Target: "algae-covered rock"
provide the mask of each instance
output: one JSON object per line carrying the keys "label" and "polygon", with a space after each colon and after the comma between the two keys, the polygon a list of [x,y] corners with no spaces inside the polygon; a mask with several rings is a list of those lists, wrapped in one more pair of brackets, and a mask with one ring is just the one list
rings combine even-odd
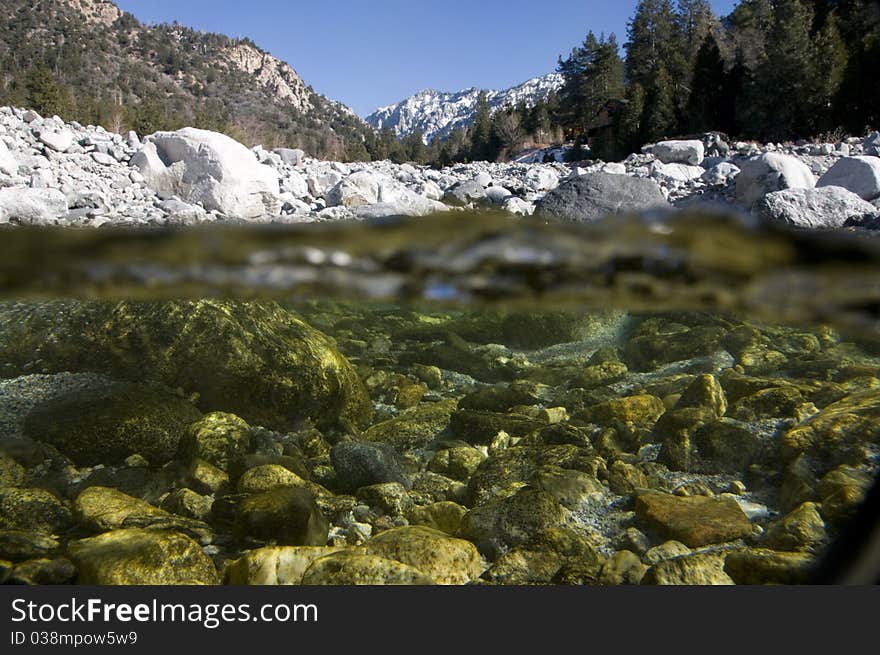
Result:
{"label": "algae-covered rock", "polygon": [[697,431],[694,440],[701,460],[714,472],[736,473],[747,470],[762,452],[763,444],[755,429],[744,423],[724,417],[707,423]]}
{"label": "algae-covered rock", "polygon": [[300,546],[304,545],[321,546],[326,545],[329,527],[328,522],[321,512],[310,492],[302,488],[279,487],[270,490],[248,496],[239,503],[235,517],[234,532],[239,539],[249,538],[266,541],[272,541],[280,545]]}
{"label": "algae-covered rock", "polygon": [[46,534],[30,530],[8,529],[0,529],[0,560],[22,561],[28,559],[49,557],[55,554],[59,548],[58,540]]}
{"label": "algae-covered rock", "polygon": [[641,584],[646,585],[732,585],[735,581],[724,571],[725,553],[695,553],[664,560],[650,567],[641,580]]}
{"label": "algae-covered rock", "polygon": [[451,431],[458,438],[472,444],[489,444],[501,430],[512,436],[523,436],[546,425],[543,421],[537,420],[525,415],[516,413],[505,413],[476,410],[465,410],[459,409],[452,414],[450,424]]}
{"label": "algae-covered rock", "polygon": [[492,500],[469,511],[462,520],[460,536],[473,542],[480,551],[494,558],[503,548],[520,546],[528,544],[535,534],[543,530],[561,525],[566,521],[566,511],[553,496],[544,491],[523,488],[511,496]]}
{"label": "algae-covered rock", "polygon": [[439,501],[426,506],[413,508],[408,517],[411,525],[421,525],[438,530],[450,535],[458,534],[463,516],[467,513],[467,509],[460,504],[450,501]]}
{"label": "algae-covered rock", "polygon": [[173,491],[162,500],[161,507],[166,511],[181,516],[201,521],[206,519],[210,514],[212,506],[213,500],[210,496],[200,494],[188,488],[183,488]]}
{"label": "algae-covered rock", "polygon": [[735,583],[745,585],[770,584],[802,584],[807,583],[817,564],[816,556],[801,552],[781,552],[763,548],[748,548],[729,552],[725,564],[725,570]]}
{"label": "algae-covered rock", "polygon": [[840,464],[857,465],[862,464],[870,457],[866,451],[866,446],[877,443],[880,439],[880,391],[876,389],[850,395],[823,408],[819,413],[787,431],[781,438],[781,454],[786,461],[794,460],[799,454],[805,454],[823,463],[826,471]]}
{"label": "algae-covered rock", "polygon": [[27,585],[59,585],[71,583],[76,573],[76,568],[72,562],[66,558],[61,557],[52,559],[42,558],[29,560],[16,565],[12,571],[8,581],[12,584]]}
{"label": "algae-covered rock", "polygon": [[363,487],[357,490],[356,496],[359,501],[382,514],[389,516],[402,516],[409,513],[413,506],[413,502],[406,489],[402,484],[395,482],[389,482]]}
{"label": "algae-covered rock", "polygon": [[5,487],[11,487],[20,485],[24,481],[25,475],[25,468],[4,452],[0,452],[0,488]]}
{"label": "algae-covered rock", "polygon": [[304,573],[315,560],[343,550],[334,546],[276,546],[274,547],[265,547],[247,551],[237,560],[228,565],[224,574],[224,583],[234,585],[301,585]]}
{"label": "algae-covered rock", "polygon": [[501,555],[483,575],[483,579],[493,584],[516,585],[527,585],[550,584],[563,566],[564,560],[555,553],[532,550],[521,548],[517,548]]}
{"label": "algae-covered rock", "polygon": [[218,583],[217,571],[210,557],[205,554],[199,544],[187,536],[171,531],[148,530],[137,528],[125,528],[104,533],[100,535],[69,543],[68,555],[78,568],[77,582],[81,584],[102,585],[210,585]]}
{"label": "algae-covered rock", "polygon": [[641,492],[636,495],[635,509],[637,520],[650,530],[655,530],[667,539],[675,539],[692,548],[730,541],[748,536],[751,531],[751,524],[736,501],[728,497],[712,497],[698,496],[682,497],[656,492]]}
{"label": "algae-covered rock", "polygon": [[338,552],[313,561],[303,576],[302,584],[307,585],[431,585],[435,583],[431,578],[412,566],[396,561],[373,555],[349,552]]}
{"label": "algae-covered rock", "polygon": [[581,471],[562,468],[550,465],[539,468],[531,478],[529,482],[531,486],[545,491],[555,498],[563,507],[573,510],[583,505],[589,499],[603,496],[606,488],[594,477]]}
{"label": "algae-covered rock", "polygon": [[424,448],[449,425],[451,415],[455,407],[455,400],[445,400],[437,403],[425,404],[406,410],[396,417],[376,424],[367,429],[363,434],[363,439],[367,441],[383,443],[394,446],[399,451],[417,448]]}
{"label": "algae-covered rock", "polygon": [[330,454],[332,463],[335,470],[334,489],[345,491],[352,491],[360,487],[387,482],[398,482],[409,489],[412,485],[405,472],[402,458],[390,444],[352,441],[343,441],[333,447]]}
{"label": "algae-covered rock", "polygon": [[635,585],[639,584],[648,568],[644,565],[636,554],[628,550],[621,550],[614,553],[604,561],[598,575],[597,582],[603,585]]}
{"label": "algae-covered rock", "polygon": [[815,503],[805,502],[780,519],[770,524],[767,528],[763,540],[763,544],[770,549],[785,551],[799,551],[818,552],[826,545],[828,538],[825,524]]}
{"label": "algae-covered rock", "polygon": [[251,429],[244,420],[233,414],[222,412],[211,412],[190,425],[181,439],[179,449],[184,461],[189,462],[196,458],[200,458],[229,473],[231,464],[242,458],[249,452],[251,445]]}
{"label": "algae-covered rock", "polygon": [[478,467],[486,458],[482,452],[475,448],[467,446],[462,446],[439,450],[435,453],[428,465],[429,470],[457,480],[467,481]]}
{"label": "algae-covered rock", "polygon": [[268,464],[249,469],[243,473],[238,482],[238,492],[243,493],[257,493],[280,487],[308,487],[310,483],[286,468],[276,464]]}
{"label": "algae-covered rock", "polygon": [[199,394],[199,406],[203,411],[230,411],[252,424],[281,429],[292,427],[301,419],[311,418],[321,425],[364,425],[372,414],[367,392],[350,363],[343,357],[328,338],[273,302],[238,302],[206,299],[194,301],[95,303],[46,303],[18,308],[4,318],[0,359],[20,366],[37,359],[46,373],[71,370],[99,372],[130,379],[153,379],[168,386]]}
{"label": "algae-covered rock", "polygon": [[651,426],[662,416],[666,409],[661,399],[648,394],[639,394],[615,399],[594,405],[582,411],[578,417],[584,420],[602,425],[613,425],[617,423],[631,423],[641,426]]}
{"label": "algae-covered rock", "polygon": [[44,489],[36,488],[0,488],[0,529],[34,531],[46,534],[55,534],[68,528],[72,520],[71,512],[56,495]]}
{"label": "algae-covered rock", "polygon": [[121,464],[129,455],[140,454],[154,464],[167,462],[174,456],[180,439],[187,426],[200,417],[200,412],[188,401],[164,389],[125,383],[119,383],[104,388],[79,391],[37,405],[28,415],[25,424],[25,432],[31,438],[49,443],[80,465]]}
{"label": "algae-covered rock", "polygon": [[478,577],[483,569],[478,551],[471,542],[452,537],[446,533],[423,526],[406,526],[385,531],[369,540],[365,545],[366,553],[398,561],[416,568],[439,584],[457,585],[464,584]]}
{"label": "algae-covered rock", "polygon": [[135,498],[115,489],[97,486],[87,488],[79,494],[74,503],[74,508],[77,520],[86,528],[100,532],[122,527],[127,519],[138,517],[142,518],[153,517],[169,517],[168,513],[142,500]]}

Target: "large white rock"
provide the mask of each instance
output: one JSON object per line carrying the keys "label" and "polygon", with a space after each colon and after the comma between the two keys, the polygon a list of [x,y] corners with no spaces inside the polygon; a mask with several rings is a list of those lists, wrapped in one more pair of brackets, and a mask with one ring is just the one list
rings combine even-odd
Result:
{"label": "large white rock", "polygon": [[57,189],[7,188],[0,190],[0,224],[13,222],[28,225],[43,225],[52,224],[68,212],[68,204],[65,195]]}
{"label": "large white rock", "polygon": [[0,172],[8,175],[12,175],[16,173],[18,169],[18,165],[16,160],[11,153],[3,140],[0,140]]}
{"label": "large white rock", "polygon": [[740,172],[736,178],[736,197],[738,202],[749,207],[768,193],[791,188],[814,188],[816,181],[808,166],[795,157],[778,153],[766,153],[748,159],[740,163]]}
{"label": "large white rock", "polygon": [[515,196],[511,196],[506,199],[503,205],[503,209],[509,213],[516,215],[527,216],[531,216],[535,211],[535,205]]}
{"label": "large white rock", "polygon": [[673,163],[665,164],[660,161],[654,161],[651,166],[651,177],[660,181],[686,183],[692,180],[701,178],[705,171],[702,167],[679,163]]}
{"label": "large white rock", "polygon": [[880,196],[880,157],[870,156],[842,157],[819,179],[817,186],[821,187],[828,186],[842,187],[856,194],[866,200],[872,200]]}
{"label": "large white rock", "polygon": [[524,178],[525,184],[535,191],[549,191],[558,187],[559,183],[559,177],[553,170],[542,167],[534,167],[529,169]]}
{"label": "large white rock", "polygon": [[131,164],[139,170],[150,187],[163,197],[175,195],[190,203],[199,203],[207,210],[215,210],[229,216],[245,219],[278,214],[280,210],[278,173],[271,167],[258,163],[252,151],[228,136],[215,132],[193,128],[185,128],[174,132],[159,132],[150,136],[142,149],[132,157]]}
{"label": "large white rock", "polygon": [[356,209],[359,216],[367,218],[395,215],[421,216],[448,209],[444,204],[416,194],[389,176],[384,174],[363,170],[354,173],[343,179],[325,195],[329,207],[344,207]]}
{"label": "large white rock", "polygon": [[49,129],[44,129],[39,132],[38,137],[39,141],[54,150],[63,153],[70,149],[74,142],[74,137],[73,133],[66,129],[55,130]]}
{"label": "large white rock", "polygon": [[297,198],[303,198],[309,195],[309,188],[306,179],[298,172],[292,171],[282,179],[281,185],[282,191],[293,194]]}
{"label": "large white rock", "polygon": [[659,142],[655,144],[652,151],[655,157],[665,164],[670,164],[674,163],[687,164],[696,166],[702,163],[704,156],[704,146],[702,142],[698,140],[671,140]]}
{"label": "large white rock", "polygon": [[276,148],[272,152],[280,156],[281,160],[287,165],[295,167],[301,165],[305,156],[304,151],[300,149]]}
{"label": "large white rock", "polygon": [[701,177],[704,182],[711,185],[725,185],[740,173],[740,168],[730,162],[722,161],[705,171]]}
{"label": "large white rock", "polygon": [[870,203],[844,188],[835,186],[826,186],[812,189],[790,189],[769,193],[756,204],[756,212],[764,221],[804,228],[840,228],[850,219],[856,220],[874,216],[878,213],[877,209]]}

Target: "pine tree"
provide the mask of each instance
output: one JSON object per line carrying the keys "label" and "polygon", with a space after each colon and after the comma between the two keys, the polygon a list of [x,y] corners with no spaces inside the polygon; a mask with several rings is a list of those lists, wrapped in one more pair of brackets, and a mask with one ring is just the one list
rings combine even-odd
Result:
{"label": "pine tree", "polygon": [[682,55],[678,52],[679,43],[677,38],[676,17],[670,0],[640,0],[635,13],[628,25],[628,40],[624,47],[626,51],[626,78],[630,84],[639,83],[644,89],[649,87],[661,64],[669,70],[670,65],[680,60]]}
{"label": "pine tree", "polygon": [[811,93],[814,51],[810,32],[813,19],[812,9],[799,0],[777,0],[774,9],[774,21],[767,40],[767,57],[757,71],[759,95],[756,99],[762,108],[763,137],[778,140],[800,137],[808,133],[813,105]]}
{"label": "pine tree", "polygon": [[484,91],[479,94],[476,110],[476,115],[472,132],[471,160],[476,161],[480,160],[493,161],[497,153],[497,145],[492,124],[492,116],[488,101],[488,94]]}
{"label": "pine tree", "polygon": [[827,131],[835,127],[835,109],[834,105],[843,82],[849,54],[840,32],[838,19],[834,10],[824,13],[822,26],[814,41],[815,55],[813,59],[812,88],[810,92],[814,105],[811,131],[814,135],[820,131]]}
{"label": "pine tree", "polygon": [[727,94],[730,87],[729,77],[725,70],[725,63],[713,32],[708,32],[697,54],[694,67],[691,91],[686,109],[687,125],[689,131],[700,132],[711,130],[718,130],[729,133],[733,127],[733,117],[731,97]]}
{"label": "pine tree", "polygon": [[647,138],[652,141],[670,136],[676,125],[676,109],[672,79],[664,65],[660,64],[655,78],[647,96],[644,121]]}
{"label": "pine tree", "polygon": [[626,104],[615,119],[615,132],[621,149],[632,153],[645,142],[644,128],[642,122],[645,111],[646,95],[643,87],[636,82],[627,88],[625,100]]}
{"label": "pine tree", "polygon": [[26,78],[25,85],[25,99],[27,106],[42,114],[49,116],[56,115],[64,116],[71,108],[71,102],[69,94],[62,88],[46,66],[38,66],[30,71]]}

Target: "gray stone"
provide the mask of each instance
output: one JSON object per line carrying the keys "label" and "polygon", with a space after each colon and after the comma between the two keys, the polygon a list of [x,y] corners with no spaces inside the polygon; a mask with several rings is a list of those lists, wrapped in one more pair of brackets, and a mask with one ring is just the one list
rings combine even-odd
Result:
{"label": "gray stone", "polygon": [[755,210],[761,219],[773,223],[805,228],[836,228],[844,226],[848,221],[861,222],[878,214],[877,208],[850,191],[838,186],[825,186],[813,189],[791,189],[769,193],[757,203]]}
{"label": "gray stone", "polygon": [[542,216],[569,222],[590,222],[612,214],[666,207],[669,205],[656,182],[652,180],[604,173],[590,173],[567,181],[545,196],[538,204],[537,213]]}
{"label": "gray stone", "polygon": [[453,205],[464,206],[469,204],[482,202],[486,197],[486,190],[482,185],[472,180],[461,182],[455,185],[447,191],[444,197],[445,202]]}
{"label": "gray stone", "polygon": [[277,148],[272,151],[281,158],[281,161],[290,166],[296,167],[301,165],[305,156],[304,150],[299,149]]}
{"label": "gray stone", "polygon": [[367,442],[345,441],[337,444],[331,449],[331,461],[336,473],[335,485],[339,490],[350,491],[365,486],[388,482],[399,482],[407,489],[411,488],[412,484],[404,472],[402,460],[390,444]]}
{"label": "gray stone", "polygon": [[39,141],[53,150],[64,153],[69,150],[72,146],[74,142],[74,136],[69,130],[65,129],[57,131],[46,129],[39,131],[38,137]]}
{"label": "gray stone", "polygon": [[0,172],[8,175],[12,175],[16,173],[18,169],[18,165],[15,159],[3,140],[0,138]]}

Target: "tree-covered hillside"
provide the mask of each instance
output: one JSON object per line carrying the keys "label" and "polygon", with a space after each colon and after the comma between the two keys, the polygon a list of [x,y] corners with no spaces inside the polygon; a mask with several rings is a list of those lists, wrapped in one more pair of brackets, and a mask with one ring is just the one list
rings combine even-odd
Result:
{"label": "tree-covered hillside", "polygon": [[196,31],[179,25],[145,25],[104,0],[4,0],[0,9],[0,104],[27,106],[46,113],[118,130],[134,129],[141,133],[190,125],[223,131],[247,143],[302,148],[310,155],[343,160],[369,158],[363,141],[372,130],[348,109],[313,92],[290,67],[259,50],[252,41]]}

